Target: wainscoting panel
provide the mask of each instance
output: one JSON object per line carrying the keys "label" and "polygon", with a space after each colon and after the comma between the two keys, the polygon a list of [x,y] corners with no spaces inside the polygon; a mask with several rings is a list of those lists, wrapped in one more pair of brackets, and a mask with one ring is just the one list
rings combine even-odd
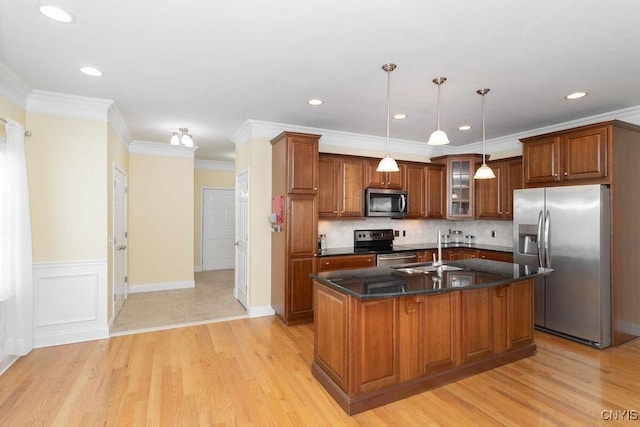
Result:
{"label": "wainscoting panel", "polygon": [[34,347],[44,347],[105,338],[109,337],[107,314],[107,260],[78,261],[34,264]]}

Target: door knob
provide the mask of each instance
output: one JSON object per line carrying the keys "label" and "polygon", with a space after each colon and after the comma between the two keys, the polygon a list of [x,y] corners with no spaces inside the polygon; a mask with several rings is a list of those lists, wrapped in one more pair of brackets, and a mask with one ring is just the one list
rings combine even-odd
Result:
{"label": "door knob", "polygon": [[234,246],[239,246],[239,242],[237,240],[235,243],[234,241]]}

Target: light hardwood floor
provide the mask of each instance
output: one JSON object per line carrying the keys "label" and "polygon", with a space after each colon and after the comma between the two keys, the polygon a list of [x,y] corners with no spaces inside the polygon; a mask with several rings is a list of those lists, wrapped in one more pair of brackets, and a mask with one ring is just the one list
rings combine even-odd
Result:
{"label": "light hardwood floor", "polygon": [[[411,426],[510,425],[514,426],[589,425],[612,425],[617,423],[603,420],[601,411],[640,410],[640,340],[612,349],[598,350],[536,331],[538,352],[535,356],[348,418],[311,375],[310,366],[313,356],[313,325],[284,327],[280,321],[270,316],[115,337],[110,339],[34,350],[19,361],[0,377],[0,426],[44,425],[49,426],[133,426],[156,425],[204,426],[217,425],[337,426],[344,425]],[[639,421],[617,421],[623,425],[638,425]]]}

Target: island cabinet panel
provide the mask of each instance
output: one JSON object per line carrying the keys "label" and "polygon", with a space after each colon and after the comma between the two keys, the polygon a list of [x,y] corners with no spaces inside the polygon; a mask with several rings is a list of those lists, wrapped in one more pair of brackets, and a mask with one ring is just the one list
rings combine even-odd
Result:
{"label": "island cabinet panel", "polygon": [[349,390],[349,394],[358,394],[377,390],[388,387],[399,382],[399,338],[398,299],[392,298],[367,301],[352,301],[354,317],[353,331],[354,351],[353,359],[355,359],[353,388]]}
{"label": "island cabinet panel", "polygon": [[492,307],[491,288],[477,289],[464,291],[461,295],[461,312],[462,324],[461,337],[462,363],[468,363],[493,355],[493,316]]}
{"label": "island cabinet panel", "polygon": [[533,342],[533,329],[534,315],[532,307],[529,301],[533,300],[534,284],[534,280],[530,280],[525,283],[515,284],[508,285],[506,314],[507,346],[509,350],[527,345]]}
{"label": "island cabinet panel", "polygon": [[326,287],[318,287],[315,300],[315,326],[316,330],[315,339],[315,360],[324,370],[343,390],[347,390],[348,358],[349,302],[348,296]]}
{"label": "island cabinet panel", "polygon": [[425,299],[423,310],[424,329],[421,339],[423,346],[422,364],[423,368],[422,374],[429,374],[452,368],[457,364],[457,347],[459,340],[459,328],[458,321],[460,314],[460,305],[461,301],[459,292],[451,292],[431,296]]}

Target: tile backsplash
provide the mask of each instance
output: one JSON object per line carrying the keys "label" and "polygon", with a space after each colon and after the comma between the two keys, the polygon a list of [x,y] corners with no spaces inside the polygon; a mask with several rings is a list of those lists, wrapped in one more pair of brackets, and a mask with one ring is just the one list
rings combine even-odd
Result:
{"label": "tile backsplash", "polygon": [[[319,220],[318,225],[318,233],[326,235],[328,240],[327,244],[328,248],[353,247],[353,231],[361,229],[391,229],[399,231],[399,237],[395,237],[394,244],[399,245],[427,243],[436,243],[438,228],[444,234],[448,234],[449,230],[461,230],[463,236],[470,234],[474,236],[474,243],[481,244],[503,246],[512,246],[513,221],[493,221],[485,220],[465,221],[431,220],[410,219],[400,220],[385,218],[367,218],[362,220]],[[495,230],[495,237],[491,237],[491,232]]]}

